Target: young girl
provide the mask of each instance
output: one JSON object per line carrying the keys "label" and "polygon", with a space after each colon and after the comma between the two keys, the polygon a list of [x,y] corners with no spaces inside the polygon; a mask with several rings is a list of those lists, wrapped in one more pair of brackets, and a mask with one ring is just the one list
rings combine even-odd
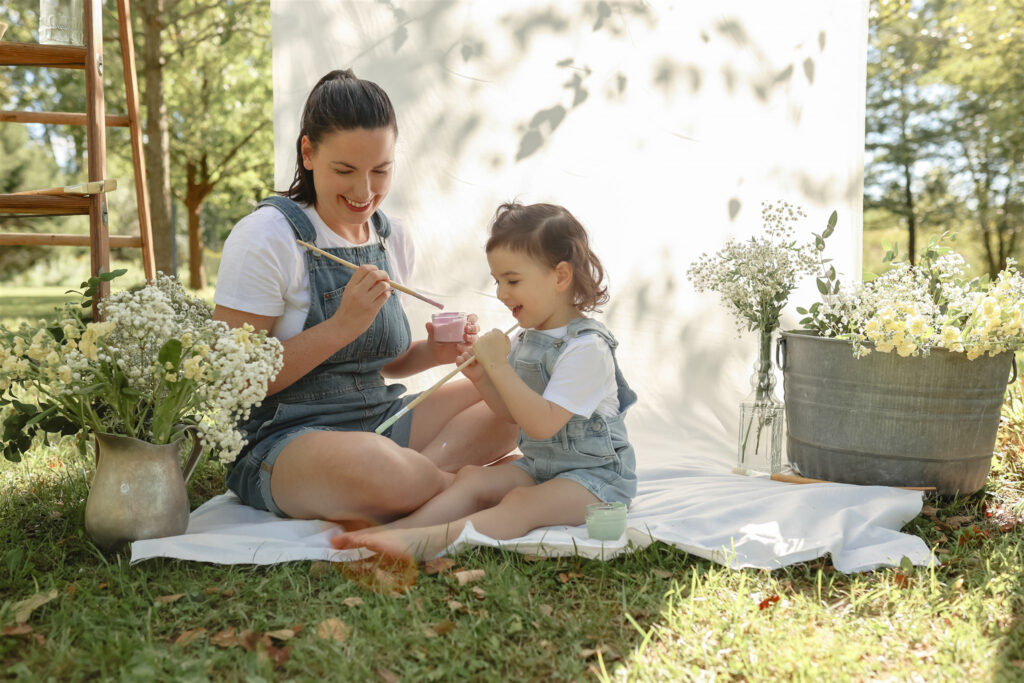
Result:
{"label": "young girl", "polygon": [[616,340],[601,323],[581,315],[608,301],[602,266],[589,247],[586,231],[566,209],[555,205],[507,203],[497,210],[485,250],[498,295],[522,327],[514,347],[498,329],[483,335],[471,348],[477,360],[464,371],[497,414],[520,426],[519,444],[523,459],[492,467],[467,466],[459,471],[453,484],[408,516],[386,526],[338,535],[331,542],[338,548],[365,547],[383,554],[431,558],[447,548],[470,522],[477,531],[497,539],[517,538],[540,526],[583,524],[588,504],[601,501],[629,503],[636,492],[635,457],[624,423],[624,412],[637,398],[624,380],[615,359]]}

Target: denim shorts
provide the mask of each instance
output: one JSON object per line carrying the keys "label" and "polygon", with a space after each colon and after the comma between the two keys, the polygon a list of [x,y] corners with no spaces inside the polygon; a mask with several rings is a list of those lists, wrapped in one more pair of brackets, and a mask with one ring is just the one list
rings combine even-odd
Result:
{"label": "denim shorts", "polygon": [[[290,428],[281,430],[261,440],[243,457],[232,466],[227,479],[228,488],[237,494],[243,503],[255,508],[272,512],[281,517],[288,517],[274,501],[271,491],[271,478],[273,466],[283,449],[294,439],[303,434],[320,431],[365,431],[365,425],[338,426],[322,425],[297,425]],[[381,434],[402,447],[408,447],[414,410],[405,414]],[[392,403],[378,425],[398,412],[414,399],[419,394],[407,394]]]}
{"label": "denim shorts", "polygon": [[[524,457],[511,463],[527,472],[538,484],[558,477],[576,481],[603,502],[622,502],[628,506],[636,493],[637,485],[635,454],[628,442],[621,440],[617,429],[611,429],[604,418],[585,419],[573,418],[561,431],[548,439],[534,440],[521,433],[520,444]],[[613,424],[622,420],[621,415],[611,419]]]}

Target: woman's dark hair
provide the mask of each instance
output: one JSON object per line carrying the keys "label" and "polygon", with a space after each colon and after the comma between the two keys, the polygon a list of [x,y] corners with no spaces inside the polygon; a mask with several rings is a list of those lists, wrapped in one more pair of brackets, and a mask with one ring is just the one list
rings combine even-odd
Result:
{"label": "woman's dark hair", "polygon": [[306,169],[303,164],[302,151],[302,138],[306,135],[314,146],[318,145],[325,136],[338,130],[391,128],[397,137],[398,130],[395,113],[391,102],[385,91],[374,82],[357,78],[351,69],[332,71],[322,77],[312,89],[306,101],[301,118],[300,129],[296,144],[297,156],[297,166],[294,180],[284,195],[300,203],[315,204],[316,197],[312,171]]}
{"label": "woman's dark hair", "polygon": [[595,310],[609,300],[606,287],[602,286],[604,270],[599,260],[590,248],[588,235],[578,220],[566,209],[558,205],[542,204],[525,205],[515,202],[501,204],[495,213],[486,247],[488,253],[498,247],[525,253],[552,268],[564,261],[572,267],[573,273],[572,289],[575,306],[581,311]]}

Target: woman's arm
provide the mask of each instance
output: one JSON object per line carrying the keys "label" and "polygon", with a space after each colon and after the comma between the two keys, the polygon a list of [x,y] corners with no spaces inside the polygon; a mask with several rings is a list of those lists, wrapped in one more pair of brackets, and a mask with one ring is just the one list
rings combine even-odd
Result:
{"label": "woman's arm", "polygon": [[[332,317],[282,342],[284,350],[284,365],[274,381],[269,384],[267,395],[272,395],[286,388],[308,373],[331,355],[352,342],[367,329],[389,295],[388,273],[365,264],[355,271],[344,292],[338,309]],[[256,329],[270,332],[277,317],[259,315],[217,305],[214,312],[214,319],[223,321],[233,328],[248,322]]]}

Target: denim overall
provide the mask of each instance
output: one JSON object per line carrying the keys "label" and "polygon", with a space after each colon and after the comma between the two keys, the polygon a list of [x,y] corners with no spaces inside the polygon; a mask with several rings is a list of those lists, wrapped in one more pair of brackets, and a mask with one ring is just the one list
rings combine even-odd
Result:
{"label": "denim overall", "polygon": [[[582,317],[574,320],[567,326],[566,339],[586,334],[599,334],[609,344],[615,366],[615,378],[618,389],[619,413],[613,417],[573,415],[561,430],[548,439],[531,439],[520,429],[519,446],[525,457],[513,462],[532,476],[538,484],[557,477],[568,478],[582,485],[603,502],[622,502],[628,505],[636,493],[637,484],[635,452],[629,441],[624,419],[626,410],[637,401],[637,396],[628,386],[615,359],[617,342],[605,326],[594,320]],[[559,339],[535,330],[527,330],[520,333],[519,340],[509,359],[516,372],[533,391],[542,394],[548,383],[556,361],[566,346],[565,339]]]}
{"label": "denim overall", "polygon": [[[385,384],[381,369],[407,350],[412,340],[409,323],[397,297],[392,293],[367,330],[292,385],[265,399],[241,428],[247,442],[228,475],[227,486],[250,506],[284,515],[273,501],[270,490],[270,474],[274,460],[288,442],[303,432],[328,430],[339,431],[372,431],[381,423],[402,408],[412,397],[401,398],[405,391],[403,384]],[[311,250],[305,250],[305,261],[309,276],[310,307],[303,329],[308,329],[330,318],[338,308],[345,288],[353,273],[351,269]],[[380,242],[358,246],[329,248],[324,251],[358,265],[369,264],[391,273],[384,244],[391,231],[390,223],[382,212],[376,211],[371,218],[371,224],[381,238]],[[288,198],[272,195],[256,207],[272,206],[284,214],[298,239],[315,244],[316,230],[300,206]],[[407,446],[411,413],[383,434]]]}

